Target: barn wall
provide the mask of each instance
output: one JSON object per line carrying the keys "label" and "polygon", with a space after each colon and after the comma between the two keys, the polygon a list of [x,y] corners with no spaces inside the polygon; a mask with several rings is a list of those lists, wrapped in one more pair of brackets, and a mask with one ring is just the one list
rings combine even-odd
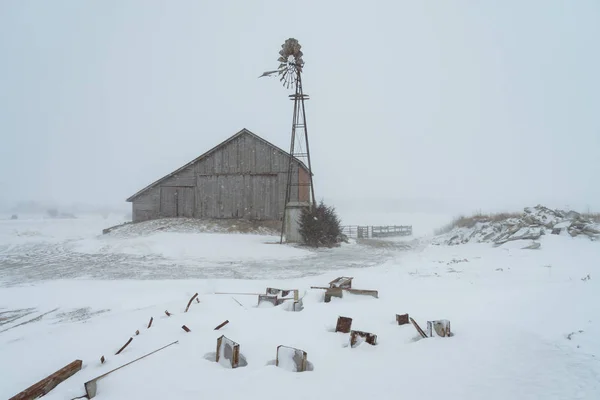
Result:
{"label": "barn wall", "polygon": [[159,187],[154,187],[143,193],[134,199],[132,203],[132,220],[136,222],[159,218],[159,210],[160,192]]}
{"label": "barn wall", "polygon": [[[280,219],[283,215],[289,160],[288,155],[249,135],[241,135],[197,162],[187,167],[176,175],[168,178],[133,200],[133,220],[138,221],[169,216],[173,213],[173,191],[185,192],[186,204],[178,203],[178,209],[186,209],[186,216],[191,213],[193,217],[200,218]],[[308,200],[308,189],[293,186],[290,201],[298,201],[299,191],[301,201]],[[298,182],[299,172],[302,176],[301,180],[307,179],[308,174],[295,163],[293,170],[293,184]],[[161,215],[161,187],[165,188],[162,195],[165,210],[169,210],[169,215]],[[193,194],[185,191],[185,187],[192,188]]]}

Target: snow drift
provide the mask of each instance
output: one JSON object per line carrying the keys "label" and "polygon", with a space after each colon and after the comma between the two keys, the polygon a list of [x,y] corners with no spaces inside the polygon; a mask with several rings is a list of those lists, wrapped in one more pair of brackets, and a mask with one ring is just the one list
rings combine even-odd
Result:
{"label": "snow drift", "polygon": [[525,208],[523,215],[497,221],[487,217],[474,217],[473,226],[453,228],[449,233],[442,235],[435,240],[435,244],[457,245],[472,242],[480,243],[489,242],[500,245],[510,241],[521,240],[537,240],[543,235],[551,233],[556,235],[567,234],[573,237],[583,235],[595,241],[600,235],[600,224],[596,223],[573,211],[553,210],[538,204],[537,206]]}

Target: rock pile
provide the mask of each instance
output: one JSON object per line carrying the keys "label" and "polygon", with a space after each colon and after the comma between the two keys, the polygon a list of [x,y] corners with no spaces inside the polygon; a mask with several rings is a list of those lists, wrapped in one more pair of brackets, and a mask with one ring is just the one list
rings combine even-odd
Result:
{"label": "rock pile", "polygon": [[490,242],[497,245],[516,240],[538,240],[542,235],[549,234],[577,236],[584,235],[593,240],[600,238],[600,224],[596,223],[573,211],[553,210],[538,204],[538,206],[525,208],[522,216],[496,221],[489,218],[478,218],[471,227],[458,227],[453,229],[448,233],[441,236],[433,243],[440,244],[454,245],[472,242]]}

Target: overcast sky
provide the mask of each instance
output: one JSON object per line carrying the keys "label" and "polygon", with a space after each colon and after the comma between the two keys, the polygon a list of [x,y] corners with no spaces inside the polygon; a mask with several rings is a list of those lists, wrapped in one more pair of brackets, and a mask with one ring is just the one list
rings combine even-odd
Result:
{"label": "overcast sky", "polygon": [[512,209],[540,203],[600,210],[600,2],[596,0],[552,1],[279,1],[42,1],[6,0],[0,2],[0,202],[7,206],[21,200],[123,204],[128,196],[194,158],[245,127],[281,147],[289,147],[292,104],[277,79],[256,79],[263,71],[276,68],[279,47],[289,36],[299,39],[305,53],[304,90],[312,97],[306,106],[317,197],[345,203],[371,198],[400,200],[399,204],[452,204],[466,210]]}

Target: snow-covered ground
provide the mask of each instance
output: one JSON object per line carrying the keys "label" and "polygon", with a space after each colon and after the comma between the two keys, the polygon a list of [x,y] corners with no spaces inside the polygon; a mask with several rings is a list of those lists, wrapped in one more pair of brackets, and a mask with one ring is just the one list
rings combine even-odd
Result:
{"label": "snow-covered ground", "polygon": [[[120,221],[78,220],[1,221],[0,231],[0,398],[8,398],[75,359],[83,359],[83,369],[47,395],[47,399],[70,399],[84,394],[83,382],[174,341],[178,343],[98,381],[98,399],[177,399],[198,398],[249,399],[279,396],[289,399],[335,398],[390,399],[403,398],[440,399],[600,399],[600,289],[598,267],[600,244],[581,237],[545,235],[538,250],[521,249],[530,243],[516,240],[495,248],[483,242],[455,246],[433,245],[426,240],[349,244],[339,248],[315,251],[273,244],[276,236],[162,232],[138,237],[118,238],[100,234],[101,229]],[[287,311],[287,306],[256,307],[257,296],[214,294],[220,292],[263,293],[266,287],[301,290],[304,309],[298,312]],[[325,285],[336,276],[354,276],[354,288],[379,290],[379,298],[347,295],[324,304],[323,291],[309,287]],[[239,343],[248,366],[231,370],[204,357],[216,350],[216,339],[222,334]],[[304,349],[315,370],[297,374],[272,365],[278,344]],[[395,314],[409,313],[425,329],[427,320],[450,319],[454,337],[420,339],[412,325],[396,326]],[[350,348],[348,334],[332,332],[339,315],[354,318],[352,328],[377,334],[378,345]],[[189,298],[198,291],[200,301],[184,313]],[[133,342],[119,355],[113,354],[133,335]],[[218,332],[212,329],[225,320],[231,321]],[[188,334],[180,328],[184,324],[192,330]],[[146,328],[151,316],[154,320],[151,329]],[[108,361],[100,365],[102,354]]]}

